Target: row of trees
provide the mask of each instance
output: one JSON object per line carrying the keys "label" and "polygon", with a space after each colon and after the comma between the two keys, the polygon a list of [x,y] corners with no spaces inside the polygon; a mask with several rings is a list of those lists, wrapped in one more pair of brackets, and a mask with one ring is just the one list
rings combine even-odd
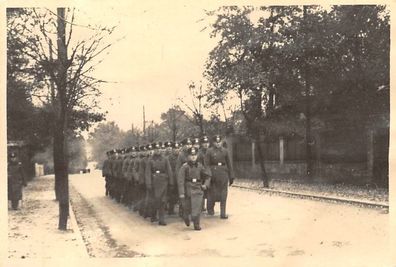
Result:
{"label": "row of trees", "polygon": [[[319,6],[276,6],[255,8],[249,7],[223,7],[207,14],[215,18],[212,28],[211,37],[219,39],[217,46],[210,52],[204,75],[210,81],[210,87],[206,93],[209,101],[213,106],[226,102],[231,96],[239,100],[239,110],[243,115],[248,135],[257,142],[271,135],[297,133],[305,138],[307,167],[307,175],[311,177],[313,168],[311,146],[314,142],[312,133],[313,129],[320,127],[337,127],[335,117],[343,118],[339,122],[362,129],[369,121],[372,115],[378,113],[386,114],[389,121],[389,67],[390,33],[389,14],[385,6],[374,5],[333,6],[326,8]],[[257,145],[261,165],[263,184],[268,187],[268,180],[264,165],[264,155]]]}
{"label": "row of trees", "polygon": [[[105,159],[106,151],[113,149],[128,147],[140,144],[145,144],[157,141],[180,141],[187,137],[199,137],[203,134],[211,135],[218,134],[226,134],[227,128],[226,122],[218,115],[212,114],[207,119],[200,113],[187,112],[177,105],[176,105],[161,114],[161,121],[157,123],[152,122],[146,127],[145,132],[132,126],[130,130],[126,131],[122,130],[113,122],[100,123],[90,135],[88,141],[91,148],[92,159],[100,163]],[[195,116],[200,116],[201,119],[197,120]]]}

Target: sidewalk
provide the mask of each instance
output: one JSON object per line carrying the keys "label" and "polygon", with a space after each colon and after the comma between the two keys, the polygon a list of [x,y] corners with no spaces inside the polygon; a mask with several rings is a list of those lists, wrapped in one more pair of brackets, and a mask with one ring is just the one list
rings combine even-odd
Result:
{"label": "sidewalk", "polygon": [[256,180],[237,178],[234,183],[235,186],[250,189],[271,193],[276,193],[293,196],[310,197],[346,202],[365,204],[375,206],[381,206],[385,207],[389,206],[389,192],[387,189],[353,185],[341,184],[327,184],[311,182],[306,182],[298,180],[281,180],[277,179],[271,180],[269,188],[262,188],[262,180]]}
{"label": "sidewalk", "polygon": [[54,175],[44,176],[34,178],[24,189],[23,196],[23,202],[17,211],[11,209],[9,203],[8,216],[8,259],[41,258],[89,258],[74,216],[72,208],[70,206],[70,217],[68,221],[68,230],[64,232],[58,230],[58,202],[54,201],[55,194],[53,189],[54,185]]}

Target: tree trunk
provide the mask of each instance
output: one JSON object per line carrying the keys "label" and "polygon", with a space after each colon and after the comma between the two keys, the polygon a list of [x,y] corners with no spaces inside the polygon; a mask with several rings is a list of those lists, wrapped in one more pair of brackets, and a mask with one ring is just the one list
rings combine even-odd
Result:
{"label": "tree trunk", "polygon": [[58,229],[63,230],[67,230],[67,221],[69,213],[69,199],[68,176],[68,164],[66,144],[66,139],[64,131],[60,128],[61,129],[56,129],[54,139],[54,159],[55,177],[57,188],[57,192],[59,204],[59,220]]}
{"label": "tree trunk", "polygon": [[[305,136],[306,156],[306,162],[307,168],[306,173],[308,177],[308,178],[312,178],[313,170],[312,149],[312,143],[311,120],[311,105],[309,87],[307,90],[306,88],[306,93],[305,100],[306,98],[305,105],[306,120],[305,129]],[[310,86],[307,83],[306,87]]]}
{"label": "tree trunk", "polygon": [[[311,179],[313,174],[313,170],[312,149],[312,145],[311,120],[311,103],[310,94],[311,96],[310,87],[310,76],[308,64],[308,58],[305,58],[304,64],[305,94],[305,114],[306,118],[305,129],[305,136],[306,158],[306,167],[307,165],[306,173],[307,177]],[[304,18],[306,21],[307,11],[308,7],[304,5],[303,10]]]}
{"label": "tree trunk", "polygon": [[257,147],[258,155],[258,160],[260,164],[261,174],[261,178],[263,183],[263,187],[268,188],[269,186],[269,178],[266,172],[265,163],[265,157],[260,144],[260,138],[256,138]]}
{"label": "tree trunk", "polygon": [[66,95],[67,85],[67,51],[65,39],[65,8],[57,8],[57,13],[58,17],[57,22],[57,31],[58,39],[57,37],[58,55],[58,70],[57,81],[58,97],[59,101],[56,103],[58,106],[58,113],[56,117],[57,122],[55,125],[57,127],[54,132],[54,167],[56,164],[55,174],[55,178],[58,182],[57,193],[58,191],[59,209],[59,220],[58,229],[63,230],[67,230],[67,222],[69,214],[69,197],[68,174],[68,161],[66,141],[67,117],[67,99]]}

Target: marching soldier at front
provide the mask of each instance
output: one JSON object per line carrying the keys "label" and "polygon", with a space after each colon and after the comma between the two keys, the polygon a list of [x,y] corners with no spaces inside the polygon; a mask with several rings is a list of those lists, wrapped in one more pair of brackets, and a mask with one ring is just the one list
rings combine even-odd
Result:
{"label": "marching soldier at front", "polygon": [[[207,151],[209,147],[209,138],[205,135],[203,136],[202,136],[200,141],[201,145],[200,149],[199,149],[197,161],[204,165],[206,168],[205,163],[205,158]],[[202,210],[204,211],[206,210],[205,205],[205,200],[207,200],[207,194],[208,190],[207,189],[204,193],[202,206]]]}
{"label": "marching soldier at front", "polygon": [[213,147],[209,148],[206,154],[205,159],[205,166],[211,170],[212,176],[212,180],[208,192],[207,205],[208,215],[214,215],[214,210],[215,202],[220,202],[220,219],[227,219],[228,217],[226,213],[226,204],[228,192],[228,182],[230,186],[233,183],[234,177],[233,171],[230,159],[228,153],[227,149],[222,147],[222,141],[220,136],[216,135],[213,139]]}
{"label": "marching soldier at front", "polygon": [[180,200],[183,204],[183,217],[186,225],[189,226],[190,224],[190,214],[194,225],[194,230],[201,230],[200,221],[200,215],[202,211],[202,203],[204,191],[209,187],[210,183],[210,171],[206,169],[201,163],[197,162],[197,158],[198,150],[193,147],[188,149],[188,161],[182,165],[178,173],[178,189]]}
{"label": "marching soldier at front", "polygon": [[148,160],[146,168],[146,188],[150,191],[154,201],[154,207],[152,211],[152,221],[156,221],[157,211],[159,216],[159,225],[166,225],[165,220],[165,207],[168,185],[173,186],[173,174],[170,165],[169,161],[161,152],[163,148],[161,143],[158,142],[153,144],[154,152],[153,156]]}
{"label": "marching soldier at front", "polygon": [[18,203],[22,198],[22,186],[26,186],[25,176],[24,175],[22,167],[22,162],[18,161],[16,153],[12,152],[9,155],[8,168],[7,173],[8,171],[8,200],[11,200],[12,209],[16,210],[17,208],[18,210]]}
{"label": "marching soldier at front", "polygon": [[[182,141],[182,143],[183,147],[179,153],[176,163],[175,171],[178,173],[179,170],[183,164],[187,162],[188,158],[188,155],[187,150],[192,147],[192,140],[189,138],[187,138]],[[182,203],[179,204],[181,204],[179,207],[179,215],[180,217],[184,216],[182,214],[183,210]]]}

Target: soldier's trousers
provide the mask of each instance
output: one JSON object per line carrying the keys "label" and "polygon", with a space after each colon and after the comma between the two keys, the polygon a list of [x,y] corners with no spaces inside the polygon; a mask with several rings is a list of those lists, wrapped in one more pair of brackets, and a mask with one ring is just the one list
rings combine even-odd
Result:
{"label": "soldier's trousers", "polygon": [[146,217],[150,217],[153,213],[153,198],[152,193],[151,191],[146,189],[144,200],[142,207],[142,214],[146,219]]}
{"label": "soldier's trousers", "polygon": [[105,194],[106,196],[109,195],[109,181],[107,180],[109,180],[108,176],[103,177],[105,178]]}
{"label": "soldier's trousers", "polygon": [[[226,214],[226,206],[227,198],[220,200],[220,214],[221,216],[225,216]],[[214,211],[215,201],[211,200],[209,196],[207,203],[207,209],[208,213],[214,213]]]}
{"label": "soldier's trousers", "polygon": [[152,210],[151,217],[155,219],[158,211],[159,221],[160,222],[164,222],[165,220],[165,202],[161,200],[157,199],[154,201],[153,202],[153,206],[151,212]]}
{"label": "soldier's trousers", "polygon": [[178,200],[178,191],[177,186],[173,188],[168,188],[168,213],[170,214],[174,213],[174,206],[177,204]]}
{"label": "soldier's trousers", "polygon": [[[183,203],[182,202],[183,210],[183,217],[188,217],[190,214],[193,221],[197,221],[199,225],[201,210],[200,203],[202,202],[202,198],[199,197],[201,196],[195,196],[193,201],[191,198],[192,197],[186,197]],[[197,200],[198,198],[198,202]]]}

